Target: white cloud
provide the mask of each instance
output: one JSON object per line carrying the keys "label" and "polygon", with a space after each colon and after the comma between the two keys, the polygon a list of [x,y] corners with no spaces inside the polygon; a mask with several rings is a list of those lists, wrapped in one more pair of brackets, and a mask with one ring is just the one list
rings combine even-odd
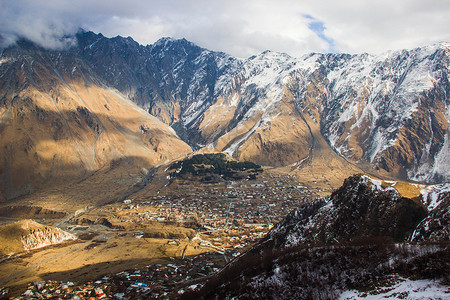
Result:
{"label": "white cloud", "polygon": [[310,14],[325,22],[327,28],[324,33],[334,40],[337,48],[342,52],[357,53],[363,52],[376,53],[392,50],[415,47],[438,42],[450,40],[450,31],[446,30],[450,24],[450,2],[446,0],[432,0],[428,1],[416,0],[386,0],[368,1],[351,0],[347,1],[338,1],[334,4],[329,0],[329,9],[322,9],[318,4],[309,6]]}
{"label": "white cloud", "polygon": [[5,41],[11,41],[17,36],[23,36],[48,47],[61,47],[72,41],[59,39],[64,35],[75,32],[79,27],[101,33],[110,37],[118,35],[131,36],[141,44],[149,44],[164,36],[187,39],[203,47],[213,50],[226,52],[239,57],[247,57],[268,49],[298,56],[310,52],[324,52],[332,50],[351,53],[367,52],[374,53],[403,48],[409,48],[437,42],[450,40],[450,2],[446,0],[379,0],[375,1],[355,0],[316,0],[300,1],[280,0],[276,1],[264,0],[229,0],[225,1],[211,0],[169,0],[163,1],[147,0],[79,0],[75,1],[61,0],[0,0],[0,30]]}

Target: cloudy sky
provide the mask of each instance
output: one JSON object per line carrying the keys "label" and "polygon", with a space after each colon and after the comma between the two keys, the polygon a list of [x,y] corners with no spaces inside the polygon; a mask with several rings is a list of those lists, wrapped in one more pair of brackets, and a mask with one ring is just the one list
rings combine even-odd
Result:
{"label": "cloudy sky", "polygon": [[13,42],[19,36],[24,36],[47,47],[55,48],[70,43],[70,39],[62,39],[63,36],[72,34],[81,28],[111,37],[119,35],[132,37],[138,42],[145,45],[153,43],[161,37],[185,38],[201,46],[212,50],[221,51],[243,58],[256,54],[268,49],[297,56],[312,52],[379,53],[389,50],[412,48],[444,41],[450,41],[450,0],[444,0],[246,0],[124,0],[0,0],[0,30],[3,45]]}

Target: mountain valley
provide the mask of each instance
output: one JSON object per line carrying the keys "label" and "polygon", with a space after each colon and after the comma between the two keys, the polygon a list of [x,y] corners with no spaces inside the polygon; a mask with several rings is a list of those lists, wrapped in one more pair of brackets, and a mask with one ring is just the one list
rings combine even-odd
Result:
{"label": "mountain valley", "polygon": [[182,157],[195,150],[203,152],[224,152],[239,160],[248,160],[265,166],[286,168],[292,172],[322,174],[331,179],[330,189],[337,188],[345,178],[361,170],[385,177],[431,183],[445,182],[449,180],[448,165],[449,105],[447,96],[450,88],[448,79],[449,45],[445,43],[406,51],[391,52],[381,55],[312,54],[299,58],[268,51],[247,59],[238,59],[223,53],[206,50],[187,41],[164,38],[151,45],[143,46],[128,38],[116,37],[111,39],[91,32],[80,31],[76,36],[77,45],[63,50],[46,50],[23,39],[16,45],[2,50],[1,73],[2,158],[1,187],[7,200],[35,191],[57,179],[80,179],[108,166],[111,162],[125,157],[140,161],[134,164],[146,169],[166,161]]}
{"label": "mountain valley", "polygon": [[95,297],[162,298],[267,297],[323,299],[381,293],[376,287],[398,287],[423,280],[437,295],[448,295],[449,240],[450,122],[449,42],[381,54],[309,54],[297,58],[270,51],[244,59],[204,49],[184,39],[163,38],[150,45],[140,45],[130,37],[109,37],[82,30],[72,37],[77,42],[63,49],[45,49],[25,39],[0,51],[0,239],[0,274],[0,298],[8,296],[44,297],[63,290],[67,297]]}

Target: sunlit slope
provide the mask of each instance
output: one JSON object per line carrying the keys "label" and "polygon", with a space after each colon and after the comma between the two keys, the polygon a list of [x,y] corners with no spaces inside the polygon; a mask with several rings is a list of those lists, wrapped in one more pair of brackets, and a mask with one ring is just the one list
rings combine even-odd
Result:
{"label": "sunlit slope", "polygon": [[[0,136],[2,137],[0,151],[0,189],[5,191],[4,197],[9,199],[32,192],[44,186],[53,185],[75,179],[81,179],[99,170],[112,167],[117,161],[126,160],[139,168],[149,168],[162,162],[182,156],[191,151],[190,147],[179,139],[172,129],[138,107],[115,90],[104,86],[83,63],[73,60],[59,66],[38,50],[34,50],[30,55],[20,55],[1,65],[2,73],[0,83],[0,92],[2,96],[0,104]],[[74,64],[69,73],[64,67]]]}

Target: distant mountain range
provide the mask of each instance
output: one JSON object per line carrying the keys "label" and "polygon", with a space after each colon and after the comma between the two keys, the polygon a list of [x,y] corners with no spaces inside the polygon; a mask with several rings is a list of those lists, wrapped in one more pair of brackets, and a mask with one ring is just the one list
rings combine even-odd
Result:
{"label": "distant mountain range", "polygon": [[151,45],[142,46],[129,37],[107,38],[100,34],[82,31],[76,35],[77,45],[63,50],[47,50],[23,39],[0,52],[0,186],[6,200],[22,195],[49,184],[56,184],[66,178],[82,178],[98,170],[112,167],[116,161],[126,160],[145,169],[185,155],[195,150],[206,152],[225,152],[239,160],[248,160],[266,166],[283,167],[293,172],[310,169],[314,174],[323,166],[334,172],[338,169],[362,170],[392,177],[428,183],[437,183],[450,181],[450,99],[449,69],[450,43],[445,43],[409,50],[390,52],[382,55],[310,54],[296,59],[285,54],[267,51],[247,59],[239,59],[223,53],[206,50],[184,39],[163,38]]}

